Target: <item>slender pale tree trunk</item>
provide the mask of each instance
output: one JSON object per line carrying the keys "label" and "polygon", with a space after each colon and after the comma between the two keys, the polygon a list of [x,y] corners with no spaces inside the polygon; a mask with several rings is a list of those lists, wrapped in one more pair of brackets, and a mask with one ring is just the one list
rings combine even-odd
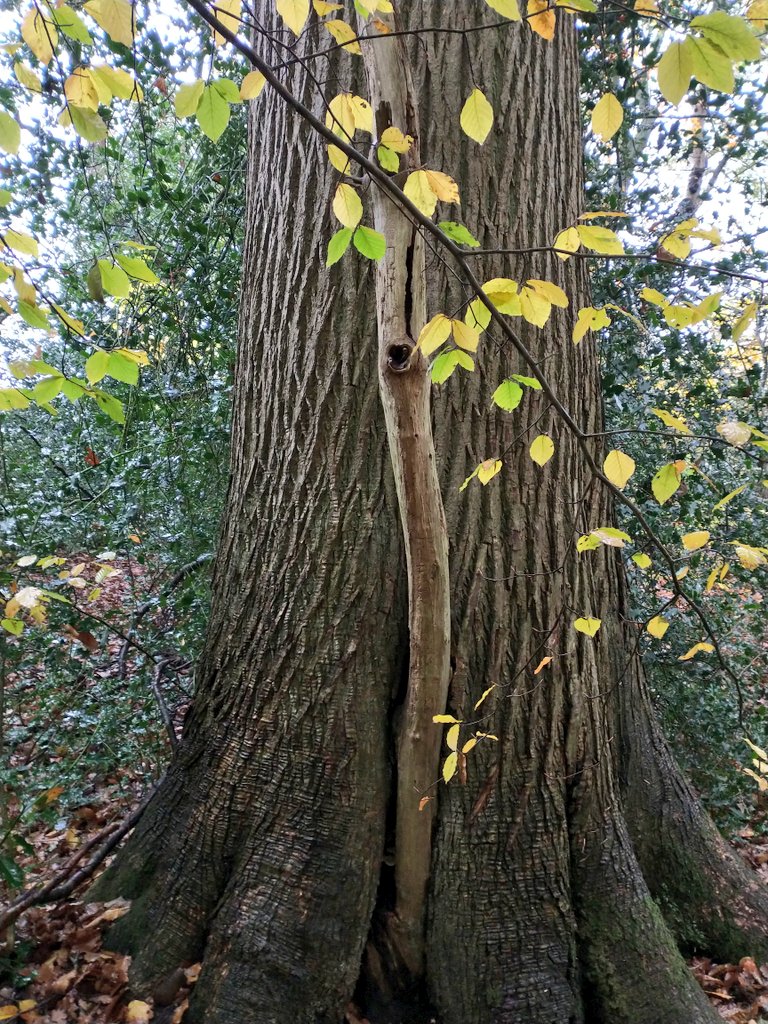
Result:
{"label": "slender pale tree trunk", "polygon": [[[204,958],[190,1009],[192,1022],[336,1023],[355,990],[371,1002],[402,991],[404,977],[432,1001],[445,1024],[703,1024],[717,1019],[677,952],[687,914],[708,951],[736,956],[765,950],[766,898],[724,848],[676,771],[653,720],[628,624],[619,556],[608,549],[576,555],[575,537],[612,519],[609,503],[542,393],[530,391],[513,415],[490,408],[490,393],[505,376],[531,372],[491,329],[482,339],[476,374],[456,376],[434,395],[432,417],[450,550],[450,648],[444,643],[442,515],[429,471],[432,456],[424,365],[411,344],[426,316],[457,311],[467,294],[433,248],[420,249],[410,225],[383,201],[365,197],[391,248],[379,271],[350,254],[329,272],[322,268],[335,182],[320,141],[267,94],[252,110],[243,295],[229,495],[213,586],[213,611],[191,719],[167,780],[99,889],[135,901],[112,937],[134,954],[133,985],[145,995],[182,963]],[[417,159],[460,181],[463,219],[483,242],[506,248],[545,244],[583,212],[576,34],[561,10],[551,44],[517,24],[467,36],[432,33],[367,62],[376,113],[417,134]],[[589,302],[583,267],[545,258],[483,264],[482,277],[547,278],[563,285],[573,301],[541,330],[525,327],[524,339],[559,397],[584,430],[600,431],[602,420],[595,340],[570,341],[574,309]],[[445,698],[451,713],[498,738],[480,740],[460,774],[418,818],[418,800],[441,736],[427,721]],[[476,83],[495,106],[496,124],[484,148],[458,134],[458,111]],[[427,0],[403,6],[404,27],[458,23],[470,14]],[[503,458],[503,472],[487,486],[458,487],[482,459]],[[527,448],[538,433],[551,434],[557,451],[544,468],[533,464]],[[347,75],[352,58],[342,52],[330,61],[334,90],[365,87]],[[299,65],[285,80],[319,115],[323,108]],[[588,614],[604,620],[594,641],[574,633],[572,621]],[[412,494],[421,493],[434,518],[420,521]],[[429,565],[434,568],[435,606],[430,610]],[[493,683],[497,686],[476,713],[473,705]],[[397,106],[405,95],[418,104],[412,112]],[[719,881],[713,863],[726,865],[727,883]]]}

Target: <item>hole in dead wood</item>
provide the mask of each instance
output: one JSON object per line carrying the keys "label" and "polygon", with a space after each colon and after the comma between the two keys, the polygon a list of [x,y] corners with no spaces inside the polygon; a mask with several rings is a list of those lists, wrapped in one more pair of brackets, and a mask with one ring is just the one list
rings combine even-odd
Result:
{"label": "hole in dead wood", "polygon": [[404,343],[392,344],[387,351],[387,363],[389,368],[394,372],[400,373],[406,371],[409,367],[410,357],[414,347],[415,346]]}

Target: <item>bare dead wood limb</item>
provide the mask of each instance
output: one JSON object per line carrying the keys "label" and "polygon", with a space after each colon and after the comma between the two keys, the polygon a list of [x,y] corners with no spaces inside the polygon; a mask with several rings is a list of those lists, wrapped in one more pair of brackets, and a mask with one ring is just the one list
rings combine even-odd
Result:
{"label": "bare dead wood limb", "polygon": [[[396,484],[408,574],[409,616],[409,665],[407,687],[397,745],[397,782],[395,839],[395,914],[389,918],[389,941],[413,979],[423,973],[426,896],[430,872],[436,799],[420,810],[420,798],[438,779],[442,730],[432,719],[445,711],[450,671],[450,596],[447,527],[438,477],[431,421],[431,382],[428,365],[415,340],[426,321],[426,290],[424,240],[416,225],[384,194],[379,189],[372,192],[375,226],[387,240],[386,253],[376,266],[379,388],[385,414],[391,461]],[[367,42],[363,51],[377,137],[393,125],[418,140],[417,103],[402,39],[383,47]],[[405,159],[410,169],[419,167],[418,141],[414,142]]]}

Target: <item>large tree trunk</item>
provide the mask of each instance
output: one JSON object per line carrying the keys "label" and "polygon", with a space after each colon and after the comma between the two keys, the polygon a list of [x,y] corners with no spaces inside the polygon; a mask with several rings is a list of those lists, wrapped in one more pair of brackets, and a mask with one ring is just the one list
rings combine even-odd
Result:
{"label": "large tree trunk", "polygon": [[[135,901],[112,937],[134,954],[133,985],[146,994],[183,962],[204,957],[190,1012],[192,1021],[337,1022],[355,989],[375,1000],[396,990],[383,936],[399,904],[390,848],[397,833],[398,802],[392,798],[395,727],[407,672],[407,606],[395,495],[377,392],[375,312],[370,268],[350,254],[329,273],[322,268],[334,179],[319,141],[273,97],[265,96],[253,111],[242,310],[229,497],[214,579],[213,612],[194,705],[178,757],[133,837],[98,888]],[[447,1024],[564,1024],[696,1024],[716,1019],[677,952],[686,913],[709,952],[738,955],[765,950],[765,897],[722,846],[673,765],[654,723],[627,626],[620,560],[612,550],[575,554],[575,536],[610,521],[610,505],[541,392],[531,392],[513,415],[490,409],[490,392],[504,377],[527,369],[491,330],[482,340],[477,373],[452,380],[436,394],[433,414],[450,543],[452,604],[450,711],[499,738],[481,741],[468,757],[467,778],[441,786],[426,921],[422,986]],[[576,35],[561,11],[555,40],[549,44],[519,24],[462,37],[432,33],[411,46],[424,163],[454,175],[461,185],[463,218],[484,242],[505,247],[545,244],[583,210]],[[585,430],[601,429],[600,389],[594,341],[570,342],[571,309],[523,335],[555,390]],[[576,307],[587,304],[588,285],[580,265],[543,259],[483,265],[483,275],[558,280]],[[494,105],[497,125],[483,149],[457,136],[458,111],[477,77]],[[427,315],[454,309],[464,295],[437,259],[428,257]],[[403,5],[408,28],[451,19],[450,5],[427,1]],[[504,458],[503,472],[486,487],[457,488],[479,461]],[[542,431],[555,438],[556,454],[543,469],[531,462],[527,445]],[[323,108],[300,66],[286,77],[292,89],[320,114]],[[572,620],[586,614],[604,620],[594,641],[573,632]],[[728,884],[718,885],[711,864],[726,864]],[[347,75],[351,57],[342,54],[331,75]],[[498,686],[477,713],[472,705],[493,682]],[[695,822],[695,841],[686,845],[685,822]],[[703,887],[687,900],[691,881]]]}

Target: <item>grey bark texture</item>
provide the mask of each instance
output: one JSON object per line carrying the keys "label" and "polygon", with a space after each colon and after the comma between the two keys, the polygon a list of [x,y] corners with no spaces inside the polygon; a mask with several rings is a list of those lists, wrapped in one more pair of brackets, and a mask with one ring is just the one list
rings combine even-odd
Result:
{"label": "grey bark texture", "polygon": [[[134,955],[133,986],[145,994],[182,963],[204,958],[188,1016],[192,1023],[329,1024],[340,1021],[362,971],[380,980],[382,957],[370,924],[393,914],[387,845],[393,833],[391,792],[397,710],[408,665],[406,574],[377,379],[377,331],[373,268],[351,253],[328,272],[323,267],[336,174],[310,131],[266,93],[251,111],[246,243],[229,495],[213,581],[213,608],[193,712],[165,784],[98,890],[135,901],[111,937]],[[765,895],[724,848],[675,767],[653,720],[626,611],[621,562],[613,550],[575,554],[576,536],[611,521],[612,509],[540,392],[530,391],[513,415],[491,408],[490,395],[501,379],[527,369],[491,330],[482,338],[475,374],[458,373],[433,395],[432,418],[450,546],[451,624],[449,711],[499,740],[482,740],[468,758],[465,777],[440,790],[427,908],[423,985],[444,1024],[701,1024],[717,1020],[678,952],[690,880],[705,879],[708,897],[695,903],[696,929],[712,954],[744,955],[765,947]],[[408,42],[420,127],[420,160],[460,182],[463,221],[493,248],[545,244],[583,212],[577,42],[571,18],[561,10],[553,43],[516,24],[467,36],[427,33]],[[540,256],[483,265],[483,277],[544,278],[558,282],[572,299],[541,331],[523,324],[524,339],[582,429],[599,431],[602,420],[596,344],[591,335],[576,347],[569,336],[576,308],[590,303],[582,264]],[[426,316],[457,310],[467,295],[431,245],[425,250]],[[482,149],[459,133],[457,114],[473,86],[481,86],[495,109],[495,127]],[[475,22],[483,12],[426,0],[401,5],[404,27]],[[363,89],[359,59],[338,52],[324,66],[327,94]],[[294,64],[285,81],[320,115],[324,108],[303,67]],[[458,487],[481,460],[503,457],[504,470],[487,486]],[[538,433],[550,433],[557,451],[544,468],[533,464],[527,448]],[[575,633],[571,621],[587,614],[604,620],[594,641]],[[727,865],[728,886],[718,886],[713,857]],[[492,683],[497,687],[476,714],[472,706]],[[687,845],[685,822],[694,822],[696,841]],[[320,48],[316,27],[307,44]]]}

